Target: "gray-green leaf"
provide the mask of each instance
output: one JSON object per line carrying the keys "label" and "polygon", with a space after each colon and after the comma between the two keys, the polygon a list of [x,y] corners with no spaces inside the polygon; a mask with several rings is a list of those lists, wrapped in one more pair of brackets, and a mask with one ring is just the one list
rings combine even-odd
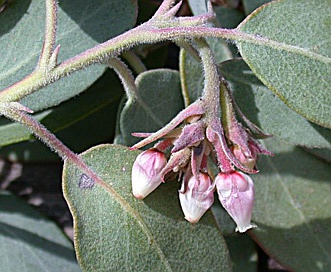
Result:
{"label": "gray-green leaf", "polygon": [[35,211],[21,200],[4,191],[0,193],[0,245],[1,271],[52,271],[56,272],[61,271],[81,271],[76,261],[72,244],[63,234],[61,230],[52,222],[41,216]]}
{"label": "gray-green leaf", "polygon": [[258,227],[253,230],[252,234],[260,245],[273,257],[292,271],[308,272],[313,271],[331,271],[331,184],[330,180],[331,169],[329,164],[304,151],[300,148],[277,141],[273,138],[268,140],[266,146],[276,154],[274,158],[268,157],[261,158],[258,164],[260,170],[259,174],[252,176],[255,182],[256,198],[253,215],[253,221]]}
{"label": "gray-green leaf", "polygon": [[178,200],[178,194],[179,184],[175,181],[164,183],[143,201],[134,199],[131,192],[131,168],[138,151],[130,151],[124,147],[111,145],[100,145],[85,152],[80,156],[104,181],[103,185],[96,184],[92,186],[80,186],[82,171],[69,163],[65,163],[63,179],[65,196],[74,217],[75,243],[78,260],[83,270],[90,271],[231,271],[231,266],[226,245],[209,211],[198,224],[193,225],[184,220]]}
{"label": "gray-green leaf", "polygon": [[258,9],[249,16],[236,29],[251,35],[255,35],[254,43],[242,41],[237,43],[240,52],[247,63],[260,80],[273,91],[291,108],[311,121],[331,129],[331,97],[330,93],[331,79],[331,37],[330,33],[331,11],[331,4],[330,0],[309,1],[293,0],[273,1]]}

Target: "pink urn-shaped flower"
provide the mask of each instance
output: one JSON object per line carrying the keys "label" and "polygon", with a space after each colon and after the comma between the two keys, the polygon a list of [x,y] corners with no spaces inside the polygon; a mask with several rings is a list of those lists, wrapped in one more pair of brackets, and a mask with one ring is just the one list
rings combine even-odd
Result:
{"label": "pink urn-shaped flower", "polygon": [[132,170],[132,192],[135,198],[140,199],[144,198],[153,191],[161,184],[162,180],[161,175],[161,171],[165,166],[167,164],[167,160],[164,154],[156,149],[150,149],[145,151],[138,155],[133,165]]}
{"label": "pink urn-shaped flower", "polygon": [[218,195],[221,203],[226,210],[236,223],[237,224],[236,231],[244,232],[251,228],[256,227],[255,225],[251,223],[252,212],[254,200],[254,184],[252,179],[247,175],[238,171],[234,171],[230,173],[219,173],[215,180]]}
{"label": "pink urn-shaped flower", "polygon": [[187,183],[183,182],[182,187],[180,192],[179,190],[179,198],[182,209],[186,220],[192,223],[197,223],[203,215],[212,205],[214,201],[213,186],[210,178],[207,174],[203,173],[199,173],[199,180],[197,180],[195,176],[190,177]]}

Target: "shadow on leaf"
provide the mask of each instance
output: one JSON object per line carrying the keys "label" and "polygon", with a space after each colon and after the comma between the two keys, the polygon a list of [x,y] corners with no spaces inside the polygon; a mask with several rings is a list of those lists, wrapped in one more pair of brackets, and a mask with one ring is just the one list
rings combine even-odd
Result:
{"label": "shadow on leaf", "polygon": [[123,0],[109,1],[100,0],[92,1],[84,1],[83,3],[79,0],[64,0],[59,2],[60,8],[75,21],[84,32],[96,41],[100,43],[120,34],[134,25],[136,18],[136,8],[133,1],[121,1]]}
{"label": "shadow on leaf", "polygon": [[0,223],[0,235],[8,237],[13,240],[24,243],[29,247],[33,248],[37,248],[41,250],[46,251],[53,255],[55,255],[68,260],[71,261],[75,258],[73,250],[69,248],[51,241],[36,234],[23,229],[25,227],[20,228],[4,223]]}

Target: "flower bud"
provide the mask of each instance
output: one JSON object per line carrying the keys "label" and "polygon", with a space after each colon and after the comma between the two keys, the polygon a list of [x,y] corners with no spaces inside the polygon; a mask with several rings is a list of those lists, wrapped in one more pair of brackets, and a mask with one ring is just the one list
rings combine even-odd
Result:
{"label": "flower bud", "polygon": [[212,183],[210,178],[207,174],[199,173],[199,179],[198,181],[194,175],[188,181],[186,185],[183,181],[181,190],[179,193],[179,198],[182,209],[186,220],[192,223],[197,223],[203,215],[212,205],[214,201],[214,197]]}
{"label": "flower bud", "polygon": [[230,173],[219,173],[215,180],[217,190],[220,202],[229,214],[237,224],[236,231],[244,232],[251,228],[256,227],[255,225],[251,223],[251,219],[254,200],[254,184],[252,179],[247,175],[239,171],[235,171]]}
{"label": "flower bud", "polygon": [[237,146],[236,146],[233,149],[232,148],[234,156],[240,161],[240,163],[250,169],[254,169],[254,168],[256,164],[257,157],[257,153],[253,147],[251,149],[252,156],[250,157],[244,154],[244,152]]}
{"label": "flower bud", "polygon": [[161,184],[162,180],[160,176],[161,171],[165,166],[167,162],[165,155],[161,152],[155,149],[150,149],[145,151],[138,155],[133,165],[132,170],[132,192],[135,198],[142,199],[152,192],[154,190]]}

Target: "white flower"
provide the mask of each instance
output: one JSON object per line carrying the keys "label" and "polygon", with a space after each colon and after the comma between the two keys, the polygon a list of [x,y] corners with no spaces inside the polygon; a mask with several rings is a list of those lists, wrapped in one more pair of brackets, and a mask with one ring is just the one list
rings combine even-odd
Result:
{"label": "white flower", "polygon": [[206,174],[202,173],[199,173],[199,182],[193,175],[188,181],[186,185],[184,181],[181,190],[179,193],[179,197],[181,206],[186,220],[192,223],[197,223],[203,215],[212,205],[214,201],[214,197],[213,190],[210,177]]}

